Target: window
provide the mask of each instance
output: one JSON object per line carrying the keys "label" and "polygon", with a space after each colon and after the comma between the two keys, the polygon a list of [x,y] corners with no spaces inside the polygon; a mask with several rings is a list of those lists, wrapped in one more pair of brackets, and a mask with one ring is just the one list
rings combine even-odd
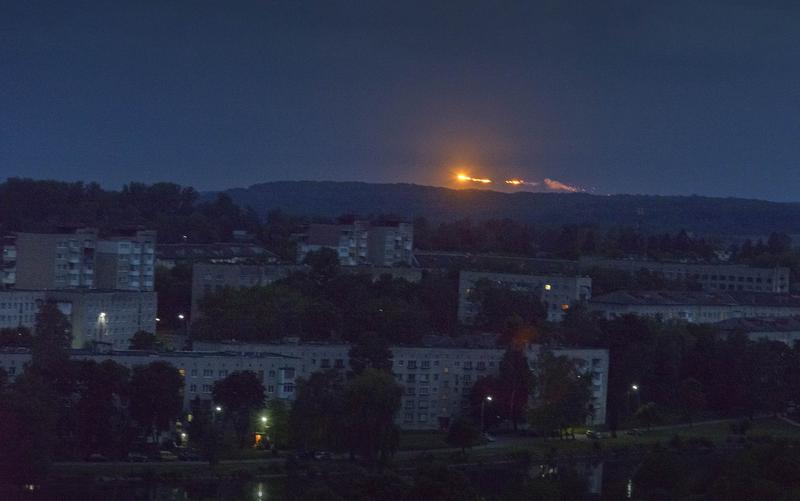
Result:
{"label": "window", "polygon": [[191,375],[192,377],[196,377],[197,375],[197,369],[192,369],[191,371]]}
{"label": "window", "polygon": [[430,367],[430,361],[426,360],[421,362],[421,368],[424,369],[429,369]]}
{"label": "window", "polygon": [[266,390],[270,393],[274,393],[275,389],[275,386],[273,385],[268,385],[268,390]]}
{"label": "window", "polygon": [[204,369],[203,374],[204,377],[212,377],[213,375],[213,369]]}
{"label": "window", "polygon": [[342,359],[336,359],[335,362],[334,367],[338,369],[340,369],[344,368],[344,364]]}
{"label": "window", "polygon": [[275,377],[275,370],[270,370],[268,374],[269,374],[269,377]]}
{"label": "window", "polygon": [[424,410],[428,409],[428,401],[426,400],[420,400],[418,406],[419,409]]}
{"label": "window", "polygon": [[480,371],[482,371],[486,369],[486,363],[482,361],[478,361],[480,362],[477,362],[477,366],[476,369]]}
{"label": "window", "polygon": [[218,371],[219,377],[227,377],[228,373],[228,370],[220,370]]}
{"label": "window", "polygon": [[408,399],[410,400],[406,400],[404,407],[406,409],[414,409],[415,401],[412,399]]}
{"label": "window", "polygon": [[295,389],[295,385],[291,383],[287,383],[286,385],[285,383],[283,389],[285,393],[293,393]]}
{"label": "window", "polygon": [[420,413],[418,416],[418,421],[421,422],[427,422],[427,414],[425,413]]}
{"label": "window", "polygon": [[408,374],[407,377],[407,382],[412,383],[416,381],[416,377],[415,374]]}
{"label": "window", "polygon": [[410,369],[416,369],[417,365],[415,360],[409,360],[408,363],[407,368]]}
{"label": "window", "polygon": [[190,392],[194,393],[195,392],[197,391],[197,387],[196,384],[191,384],[190,387]]}
{"label": "window", "polygon": [[202,392],[205,393],[211,393],[211,385],[209,384],[203,384],[202,387]]}
{"label": "window", "polygon": [[321,368],[325,369],[331,367],[330,363],[330,359],[322,359],[321,362]]}
{"label": "window", "polygon": [[412,412],[408,412],[404,414],[404,422],[408,423],[413,422],[413,418],[414,414]]}

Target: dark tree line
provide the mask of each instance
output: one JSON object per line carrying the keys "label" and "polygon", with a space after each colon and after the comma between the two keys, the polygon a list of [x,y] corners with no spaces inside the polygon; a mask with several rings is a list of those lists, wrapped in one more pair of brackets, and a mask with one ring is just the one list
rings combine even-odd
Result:
{"label": "dark tree line", "polygon": [[233,338],[249,341],[274,341],[286,336],[297,336],[304,340],[321,340],[340,339],[354,342],[365,333],[374,333],[394,343],[414,343],[427,333],[449,333],[454,331],[457,305],[457,283],[454,277],[428,274],[417,284],[401,279],[394,279],[386,275],[375,281],[369,276],[340,273],[334,259],[329,259],[331,252],[322,251],[309,256],[310,269],[309,273],[298,273],[267,286],[244,289],[225,289],[207,295],[200,303],[201,317],[192,323],[193,335],[205,339],[224,339]]}
{"label": "dark tree line", "polygon": [[750,417],[761,412],[783,412],[788,404],[800,395],[800,351],[781,342],[751,341],[744,334],[734,333],[726,337],[707,325],[666,322],[629,315],[607,321],[578,307],[570,310],[562,324],[547,334],[549,341],[576,346],[608,348],[610,354],[608,392],[608,422],[613,427],[634,414],[641,405],[652,402],[661,412],[672,413],[690,421],[700,414]]}

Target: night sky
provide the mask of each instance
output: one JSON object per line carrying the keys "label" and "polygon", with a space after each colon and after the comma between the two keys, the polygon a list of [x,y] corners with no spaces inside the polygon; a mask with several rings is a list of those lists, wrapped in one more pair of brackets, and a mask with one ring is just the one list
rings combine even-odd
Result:
{"label": "night sky", "polygon": [[550,178],[604,193],[702,194],[800,201],[800,2],[675,0],[501,2],[373,0],[359,2],[311,1],[22,1],[0,0],[0,176],[92,180],[114,189],[129,181],[173,181],[203,189],[218,189],[276,180],[324,179],[452,185],[455,171],[501,181],[511,177],[537,181]]}

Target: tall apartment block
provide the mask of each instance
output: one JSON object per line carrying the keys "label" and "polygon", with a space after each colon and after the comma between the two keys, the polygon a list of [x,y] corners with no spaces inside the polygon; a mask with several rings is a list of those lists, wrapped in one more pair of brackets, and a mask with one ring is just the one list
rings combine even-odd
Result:
{"label": "tall apartment block", "polygon": [[20,289],[46,289],[95,288],[94,266],[98,234],[97,230],[87,228],[68,233],[43,234],[39,233],[18,233],[9,240],[8,249],[13,247],[16,259],[14,272],[15,280],[8,286]]}
{"label": "tall apartment block", "polygon": [[411,265],[413,261],[413,225],[409,223],[397,222],[385,223],[373,223],[357,220],[347,224],[311,224],[305,233],[298,237],[298,262],[302,262],[308,252],[327,248],[336,251],[341,266],[356,266],[363,265],[386,266]]}
{"label": "tall apartment block", "polygon": [[154,275],[156,231],[137,231],[129,236],[114,237],[98,241],[96,255],[96,284],[97,288],[105,289],[143,291],[154,291]]}

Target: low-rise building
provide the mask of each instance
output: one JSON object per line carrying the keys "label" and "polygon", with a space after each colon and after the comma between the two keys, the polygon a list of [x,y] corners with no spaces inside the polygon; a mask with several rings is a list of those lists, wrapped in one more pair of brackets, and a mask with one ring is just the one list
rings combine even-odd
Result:
{"label": "low-rise building", "polygon": [[751,318],[733,318],[716,323],[712,326],[725,337],[734,333],[741,333],[747,336],[750,340],[757,341],[762,340],[782,342],[793,348],[800,342],[800,315],[791,317]]}
{"label": "low-rise building", "polygon": [[695,323],[714,323],[732,318],[763,317],[783,317],[800,315],[800,297],[787,294],[736,292],[690,292],[668,291],[630,291],[624,290],[613,292],[592,298],[588,304],[589,310],[601,313],[606,318],[612,318],[628,314],[661,318],[665,320],[677,320]]}
{"label": "low-rise building", "polygon": [[172,268],[178,265],[189,265],[200,262],[238,264],[273,264],[279,261],[278,256],[260,245],[244,242],[196,244],[192,243],[158,244],[156,248],[156,261],[158,266]]}
{"label": "low-rise building", "polygon": [[472,324],[479,311],[479,306],[472,301],[472,295],[475,288],[481,281],[485,281],[493,285],[534,295],[540,299],[546,307],[548,321],[560,321],[567,310],[577,302],[586,301],[591,298],[591,278],[583,276],[545,275],[535,275],[487,272],[477,271],[461,271],[459,275],[459,297],[458,318],[461,323]]}
{"label": "low-rise building", "polygon": [[734,264],[719,264],[668,262],[628,259],[614,259],[590,257],[581,257],[580,264],[582,269],[586,270],[593,267],[619,270],[634,274],[643,270],[663,276],[667,280],[698,283],[705,291],[741,291],[783,293],[789,293],[790,277],[790,270],[785,267],[763,268]]}

